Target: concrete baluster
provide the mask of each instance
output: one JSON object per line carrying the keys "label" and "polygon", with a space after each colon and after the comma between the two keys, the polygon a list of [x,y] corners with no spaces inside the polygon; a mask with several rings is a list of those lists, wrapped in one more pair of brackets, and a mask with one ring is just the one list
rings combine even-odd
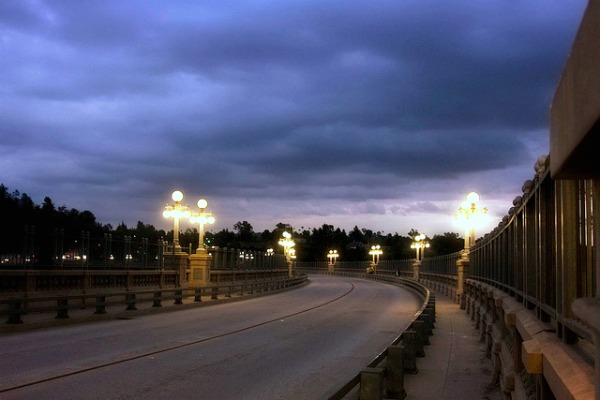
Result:
{"label": "concrete baluster", "polygon": [[416,374],[418,371],[416,362],[417,352],[417,346],[416,342],[417,338],[417,333],[413,330],[406,330],[402,335],[402,344],[404,348],[403,363],[404,372],[410,374]]}
{"label": "concrete baluster", "polygon": [[126,310],[130,311],[134,311],[137,310],[136,303],[136,294],[134,293],[128,293],[130,294],[126,294]]}
{"label": "concrete baluster", "polygon": [[383,399],[384,389],[384,379],[385,369],[380,367],[372,368],[369,367],[362,370],[360,376],[360,385],[359,396],[360,400],[379,400]]}
{"label": "concrete baluster", "polygon": [[162,302],[161,304],[162,298],[162,292],[160,291],[155,291],[153,295],[153,303],[152,307],[162,307]]}
{"label": "concrete baluster", "polygon": [[23,304],[21,300],[17,300],[11,299],[8,306],[8,317],[7,324],[19,324],[23,323],[21,318],[22,312],[22,306]]}
{"label": "concrete baluster", "polygon": [[416,333],[415,338],[416,338],[415,342],[416,354],[417,357],[425,357],[424,344],[425,343],[424,336],[425,336],[424,329],[424,322],[420,320],[417,320],[412,322],[412,328]]}
{"label": "concrete baluster", "polygon": [[387,360],[385,377],[385,381],[386,391],[385,389],[386,398],[393,399],[404,399],[407,395],[404,386],[404,350],[403,345],[388,346],[387,353]]}
{"label": "concrete baluster", "polygon": [[61,298],[57,299],[57,313],[55,318],[58,319],[64,319],[69,318],[68,311],[68,299],[66,298]]}
{"label": "concrete baluster", "polygon": [[105,314],[106,312],[106,297],[104,296],[96,296],[95,310],[94,314]]}

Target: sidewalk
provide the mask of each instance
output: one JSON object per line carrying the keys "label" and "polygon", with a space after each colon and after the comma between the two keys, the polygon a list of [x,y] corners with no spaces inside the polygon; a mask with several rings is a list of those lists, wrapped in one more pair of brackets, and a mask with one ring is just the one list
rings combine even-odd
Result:
{"label": "sidewalk", "polygon": [[484,344],[479,341],[479,333],[474,327],[469,315],[450,299],[441,293],[436,293],[436,317],[435,328],[430,339],[431,344],[425,347],[425,357],[417,359],[418,374],[412,375],[405,375],[404,384],[407,395],[406,399],[433,400],[501,400],[502,396],[498,386],[491,385],[493,368],[491,363],[491,359],[486,357]]}

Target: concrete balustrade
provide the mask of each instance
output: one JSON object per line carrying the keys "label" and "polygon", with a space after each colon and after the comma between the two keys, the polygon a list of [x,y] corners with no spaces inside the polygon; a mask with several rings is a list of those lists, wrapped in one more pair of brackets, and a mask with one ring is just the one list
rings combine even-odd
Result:
{"label": "concrete balustrade", "polygon": [[33,314],[54,313],[56,319],[69,319],[69,311],[75,309],[93,308],[95,314],[107,314],[106,308],[108,304],[114,306],[122,303],[127,311],[134,311],[138,309],[137,305],[141,302],[149,302],[153,308],[162,307],[162,303],[167,300],[173,301],[173,305],[182,305],[185,298],[193,299],[193,302],[201,302],[201,296],[209,296],[213,300],[218,300],[219,293],[229,299],[236,290],[239,296],[255,293],[257,287],[261,287],[261,292],[276,291],[303,284],[307,281],[306,275],[292,278],[277,278],[269,282],[261,281],[242,282],[210,285],[202,288],[175,288],[152,290],[143,290],[127,292],[113,292],[102,294],[81,294],[0,299],[0,315],[5,315],[7,324],[15,325],[24,323],[22,316]]}

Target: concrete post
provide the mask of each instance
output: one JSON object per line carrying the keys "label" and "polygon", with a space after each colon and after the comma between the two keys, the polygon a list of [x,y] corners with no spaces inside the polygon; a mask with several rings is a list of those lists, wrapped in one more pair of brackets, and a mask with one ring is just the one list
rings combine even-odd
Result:
{"label": "concrete post", "polygon": [[359,395],[360,400],[379,400],[383,399],[384,387],[384,377],[385,369],[380,367],[372,368],[369,367],[362,370],[360,375],[361,377]]}
{"label": "concrete post", "polygon": [[413,278],[415,281],[419,281],[420,277],[420,271],[421,263],[420,261],[416,261],[412,264],[413,272]]}
{"label": "concrete post", "polygon": [[457,297],[456,301],[460,304],[460,309],[466,309],[466,297],[464,294],[464,283],[468,276],[469,261],[468,256],[462,257],[457,261],[457,288],[456,293]]}
{"label": "concrete post", "polygon": [[190,255],[189,258],[190,273],[188,283],[189,287],[197,287],[206,286],[210,284],[210,268],[212,261],[212,256],[207,253],[205,249],[198,249],[196,254]]}
{"label": "concrete post", "polygon": [[417,357],[425,357],[424,344],[425,343],[424,339],[425,335],[424,330],[424,322],[420,320],[417,320],[412,322],[412,328],[416,333],[415,338],[416,338],[415,342],[416,354]]}
{"label": "concrete post", "polygon": [[386,398],[393,399],[403,399],[407,396],[404,386],[404,364],[403,360],[404,356],[404,350],[403,345],[388,346],[387,353],[386,376],[385,382],[386,388]]}
{"label": "concrete post", "polygon": [[404,350],[403,357],[403,364],[404,372],[410,374],[416,374],[418,371],[416,362],[417,352],[416,345],[417,335],[414,330],[406,330],[402,335],[402,342]]}

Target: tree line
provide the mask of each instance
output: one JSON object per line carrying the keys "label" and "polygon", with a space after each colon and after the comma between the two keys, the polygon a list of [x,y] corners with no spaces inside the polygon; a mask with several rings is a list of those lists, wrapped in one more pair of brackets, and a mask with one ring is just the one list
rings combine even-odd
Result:
{"label": "tree line", "polygon": [[[138,221],[136,227],[128,227],[123,221],[116,227],[98,222],[92,211],[82,211],[62,205],[57,207],[49,197],[45,197],[42,204],[35,204],[31,197],[16,190],[12,192],[4,185],[0,183],[0,211],[3,216],[2,230],[0,228],[0,255],[32,254],[38,264],[48,264],[55,255],[57,238],[64,242],[64,251],[78,246],[78,240],[84,235],[89,238],[98,239],[110,235],[111,240],[115,242],[144,240],[152,245],[164,240],[172,243],[173,231],[158,230],[152,225]],[[413,229],[404,236],[397,233],[387,234],[356,226],[348,232],[325,223],[319,228],[301,228],[297,229],[286,223],[279,223],[271,230],[256,232],[249,221],[239,221],[233,225],[232,230],[226,228],[216,232],[205,232],[205,245],[259,251],[266,251],[269,247],[280,253],[281,249],[277,244],[284,231],[291,232],[296,243],[296,250],[299,261],[324,261],[330,248],[337,250],[341,259],[348,261],[359,261],[369,259],[368,252],[372,244],[379,244],[384,250],[383,259],[406,259],[415,257],[415,252],[410,246],[418,232]],[[428,239],[431,246],[426,252],[426,257],[452,253],[463,249],[463,241],[457,233],[448,232],[441,235],[435,235]],[[188,228],[180,233],[179,240],[182,245],[197,248],[199,236],[197,228]]]}

